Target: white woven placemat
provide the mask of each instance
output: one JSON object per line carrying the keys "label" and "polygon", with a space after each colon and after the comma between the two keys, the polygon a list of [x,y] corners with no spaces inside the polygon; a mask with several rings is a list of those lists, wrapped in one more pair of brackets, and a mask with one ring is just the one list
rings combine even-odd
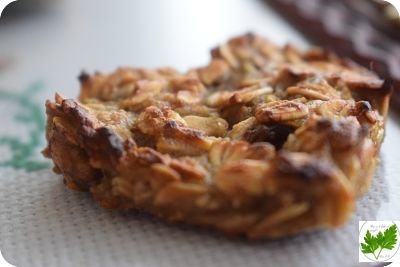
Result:
{"label": "white woven placemat", "polygon": [[88,194],[71,192],[64,187],[61,179],[48,170],[44,170],[31,173],[4,169],[0,171],[2,194],[0,198],[0,219],[2,223],[0,227],[1,249],[6,260],[17,266],[145,266],[157,267],[164,266],[177,267],[191,266],[195,267],[212,266],[228,267],[237,266],[322,266],[322,262],[325,267],[355,266],[358,261],[358,219],[366,218],[372,219],[383,198],[384,179],[376,178],[370,193],[360,201],[358,212],[344,228],[336,231],[325,231],[298,236],[278,241],[249,242],[244,240],[227,238],[214,232],[193,227],[169,225],[149,216],[132,212],[127,214],[105,210],[98,207]]}

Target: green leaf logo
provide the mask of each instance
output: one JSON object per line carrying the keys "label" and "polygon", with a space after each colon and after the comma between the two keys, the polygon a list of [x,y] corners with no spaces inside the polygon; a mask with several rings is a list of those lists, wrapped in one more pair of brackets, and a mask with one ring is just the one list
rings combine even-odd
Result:
{"label": "green leaf logo", "polygon": [[364,237],[364,242],[366,243],[361,243],[361,249],[364,254],[372,254],[377,261],[383,250],[392,250],[397,243],[397,228],[396,224],[393,224],[383,232],[379,231],[375,236],[371,234],[368,229]]}

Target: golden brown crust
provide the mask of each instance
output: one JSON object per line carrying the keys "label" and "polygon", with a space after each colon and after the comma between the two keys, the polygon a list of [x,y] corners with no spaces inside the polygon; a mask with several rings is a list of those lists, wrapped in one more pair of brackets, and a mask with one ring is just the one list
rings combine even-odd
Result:
{"label": "golden brown crust", "polygon": [[380,79],[374,74],[319,49],[302,52],[291,46],[280,48],[255,35],[250,34],[233,39],[212,51],[212,59],[209,65],[182,74],[172,69],[151,70],[123,68],[110,75],[80,75],[82,87],[79,102],[56,95],[55,103],[47,102],[48,125],[47,130],[48,146],[43,154],[54,160],[55,171],[62,174],[68,187],[75,190],[89,190],[103,207],[117,209],[142,209],[170,221],[210,226],[232,234],[240,234],[252,238],[276,238],[314,229],[338,227],[346,222],[354,208],[355,200],[366,191],[373,172],[384,133],[384,123],[387,113],[388,93]]}

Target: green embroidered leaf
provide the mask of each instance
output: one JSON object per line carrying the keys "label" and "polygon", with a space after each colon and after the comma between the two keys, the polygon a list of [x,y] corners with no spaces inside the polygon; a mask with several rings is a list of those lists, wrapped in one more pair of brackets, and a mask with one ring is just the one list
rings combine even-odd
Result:
{"label": "green embroidered leaf", "polygon": [[10,90],[0,90],[0,101],[5,101],[20,106],[18,113],[14,114],[14,122],[24,125],[29,137],[26,141],[18,136],[0,134],[0,147],[5,147],[9,149],[10,153],[9,157],[4,160],[0,160],[0,167],[12,167],[16,169],[24,169],[27,171],[39,170],[48,167],[48,162],[38,159],[37,150],[41,147],[43,139],[45,126],[45,119],[42,107],[38,102],[34,101],[32,97],[36,92],[40,91],[43,86],[40,84],[35,84],[21,93],[14,92]]}
{"label": "green embroidered leaf", "polygon": [[381,248],[390,250],[393,249],[397,242],[397,228],[395,224],[392,225],[392,226],[385,230],[383,236],[382,233],[378,233],[382,235],[382,237],[383,238],[379,239],[378,243]]}
{"label": "green embroidered leaf", "polygon": [[371,235],[370,231],[368,230],[364,238],[365,243],[361,243],[362,251],[364,253],[374,253],[374,251],[378,249],[379,245],[378,244],[377,238]]}

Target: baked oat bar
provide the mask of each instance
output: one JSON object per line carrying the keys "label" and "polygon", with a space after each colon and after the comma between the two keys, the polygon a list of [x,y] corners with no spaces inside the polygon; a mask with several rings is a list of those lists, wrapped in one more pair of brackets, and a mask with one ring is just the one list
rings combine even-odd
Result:
{"label": "baked oat bar", "polygon": [[81,92],[78,100],[66,99],[57,94],[54,102],[46,102],[48,119],[47,130],[48,145],[43,154],[53,160],[55,172],[63,175],[65,183],[70,189],[91,192],[98,203],[105,208],[125,210],[136,209],[143,210],[169,221],[213,227],[226,233],[242,235],[252,238],[277,238],[315,229],[335,228],[344,224],[354,210],[356,199],[366,192],[379,157],[379,151],[384,135],[384,125],[388,109],[389,89],[374,73],[316,47],[304,52],[291,46],[279,47],[252,33],[235,38],[212,50],[212,59],[208,65],[182,73],[170,68],[153,69],[122,68],[109,75],[98,73],[91,75],[84,73],[80,76]]}

